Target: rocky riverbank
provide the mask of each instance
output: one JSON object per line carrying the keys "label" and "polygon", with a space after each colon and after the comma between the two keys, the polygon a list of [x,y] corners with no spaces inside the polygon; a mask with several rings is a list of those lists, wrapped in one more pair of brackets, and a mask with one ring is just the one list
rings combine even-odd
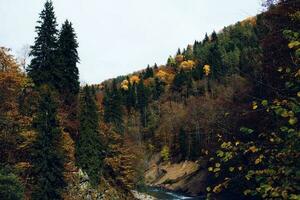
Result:
{"label": "rocky riverbank", "polygon": [[195,161],[197,162],[190,161],[186,161],[178,163],[170,163],[162,162],[159,156],[155,156],[150,162],[148,170],[145,173],[145,183],[150,186],[160,187],[169,190],[178,192],[182,192],[188,194],[192,196],[197,196],[205,193],[206,187],[207,170],[206,169],[207,161]]}
{"label": "rocky riverbank", "polygon": [[157,199],[149,195],[142,193],[139,192],[134,190],[133,189],[132,193],[136,199],[141,200],[157,200]]}

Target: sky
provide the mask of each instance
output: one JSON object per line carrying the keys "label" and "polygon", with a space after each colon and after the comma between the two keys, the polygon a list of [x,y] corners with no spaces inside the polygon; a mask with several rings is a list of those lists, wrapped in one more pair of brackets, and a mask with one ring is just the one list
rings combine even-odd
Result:
{"label": "sky", "polygon": [[[219,31],[224,27],[262,12],[261,0],[217,0],[52,0],[59,28],[66,19],[72,22],[78,38],[79,46],[78,50],[80,61],[78,65],[80,74],[80,81],[84,83],[95,84],[120,75],[125,75],[144,68],[149,64],[165,64],[169,55],[174,55],[178,48],[184,48],[189,44],[193,44],[195,40],[202,40],[206,32],[210,33],[214,30]],[[18,56],[24,46],[32,45],[36,35],[35,30],[36,22],[44,4],[45,0],[0,0],[0,18],[1,22],[0,35],[0,45],[12,49],[12,53]]]}

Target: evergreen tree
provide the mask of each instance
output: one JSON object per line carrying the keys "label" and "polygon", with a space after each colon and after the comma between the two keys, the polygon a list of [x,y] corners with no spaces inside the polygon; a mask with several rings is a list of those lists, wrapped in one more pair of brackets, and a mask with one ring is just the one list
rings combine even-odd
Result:
{"label": "evergreen tree", "polygon": [[63,23],[62,28],[59,35],[58,44],[59,68],[58,70],[60,74],[59,77],[62,77],[61,78],[58,82],[59,91],[63,94],[66,95],[71,96],[71,97],[79,93],[79,73],[78,69],[76,65],[79,61],[78,52],[77,53],[78,44],[76,40],[76,35],[72,26],[72,23],[67,20],[66,20],[64,24]]}
{"label": "evergreen tree", "polygon": [[129,77],[127,77],[128,85],[128,89],[126,95],[126,103],[127,111],[130,112],[132,108],[135,108],[136,104],[136,86],[134,82],[132,85],[129,79]]}
{"label": "evergreen tree", "polygon": [[180,71],[180,72],[175,75],[172,85],[172,88],[173,92],[181,92],[182,90],[182,88],[186,82],[187,78],[186,74],[182,68]]}
{"label": "evergreen tree", "polygon": [[103,102],[104,108],[104,119],[106,123],[111,123],[116,127],[118,131],[123,132],[123,116],[122,101],[122,97],[120,92],[118,88],[117,87],[116,80],[113,80],[111,92],[108,88],[106,88]]}
{"label": "evergreen tree", "polygon": [[153,75],[153,70],[154,69],[150,68],[149,64],[146,69],[146,71],[143,77],[143,79],[147,79],[148,78],[153,77],[154,73]]}
{"label": "evergreen tree", "polygon": [[76,144],[76,161],[78,166],[84,171],[88,174],[92,186],[96,187],[99,183],[102,170],[104,155],[103,150],[103,146],[101,143],[99,132],[99,121],[98,110],[93,93],[89,87],[85,86],[83,90],[83,95],[82,93],[80,104],[81,102],[80,115],[80,123],[79,136],[78,140]]}
{"label": "evergreen tree", "polygon": [[32,199],[37,200],[56,200],[61,199],[61,193],[66,184],[65,183],[63,174],[64,168],[64,159],[60,145],[61,134],[57,118],[56,119],[57,109],[57,104],[53,99],[52,95],[48,86],[42,86],[40,93],[41,97],[37,114],[36,118],[34,120],[33,126],[37,133],[37,138],[33,145],[33,149],[32,154],[33,173],[35,180],[35,189],[32,196]]}
{"label": "evergreen tree", "polygon": [[46,1],[44,8],[40,15],[40,20],[38,21],[39,25],[36,28],[37,36],[35,39],[35,45],[31,46],[31,50],[30,54],[32,58],[31,62],[27,69],[29,75],[37,86],[44,84],[48,84],[56,87],[61,75],[56,67],[57,67],[57,33],[58,33],[57,29],[57,25],[52,3],[51,1]]}
{"label": "evergreen tree", "polygon": [[143,126],[144,128],[147,124],[147,114],[148,98],[148,94],[147,90],[144,85],[143,80],[144,79],[141,79],[138,84],[137,87],[137,102],[139,110],[140,110],[141,120]]}
{"label": "evergreen tree", "polygon": [[180,128],[179,135],[179,149],[183,159],[186,159],[187,153],[187,141],[186,134],[183,128]]}
{"label": "evergreen tree", "polygon": [[0,199],[7,200],[23,200],[24,198],[24,188],[22,184],[16,175],[8,170],[4,168],[0,168]]}
{"label": "evergreen tree", "polygon": [[161,95],[164,91],[164,85],[162,81],[160,81],[160,79],[156,77],[155,77],[154,81],[156,82],[154,82],[155,86],[154,84],[153,98],[154,100],[158,100]]}
{"label": "evergreen tree", "polygon": [[110,123],[112,118],[111,103],[111,93],[109,88],[107,87],[105,87],[105,90],[103,100],[104,116],[104,122],[106,123]]}
{"label": "evergreen tree", "polygon": [[222,56],[220,51],[219,46],[217,42],[215,42],[210,46],[209,51],[209,52],[207,60],[210,65],[212,69],[211,72],[211,76],[213,79],[218,78],[222,75],[226,74],[225,73],[224,69],[222,67]]}
{"label": "evergreen tree", "polygon": [[206,32],[205,37],[203,41],[203,45],[204,44],[208,42],[209,42],[209,38],[207,34]]}
{"label": "evergreen tree", "polygon": [[211,37],[211,41],[214,42],[216,42],[218,38],[216,32],[214,30]]}
{"label": "evergreen tree", "polygon": [[181,55],[181,51],[179,47],[176,54],[177,55]]}

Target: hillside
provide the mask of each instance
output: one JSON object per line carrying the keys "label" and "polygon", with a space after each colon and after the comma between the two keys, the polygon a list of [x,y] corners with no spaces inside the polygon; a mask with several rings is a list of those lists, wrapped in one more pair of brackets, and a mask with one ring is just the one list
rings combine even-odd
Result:
{"label": "hillside", "polygon": [[[235,194],[235,199],[240,199],[244,194],[249,195],[269,197],[287,192],[287,188],[268,181],[272,177],[282,177],[280,173],[273,174],[275,171],[286,167],[282,159],[282,166],[270,166],[274,158],[282,154],[282,150],[278,147],[290,143],[283,132],[290,130],[293,137],[297,137],[297,121],[299,112],[298,108],[288,108],[287,104],[295,106],[295,102],[285,103],[292,94],[297,96],[298,80],[293,83],[286,83],[288,75],[283,73],[297,73],[297,62],[289,57],[297,47],[289,35],[299,27],[286,11],[293,12],[297,11],[299,6],[296,2],[282,2],[259,15],[224,28],[218,33],[214,32],[205,36],[204,40],[195,42],[167,59],[166,65],[150,66],[143,70],[101,83],[99,89],[99,101],[102,106],[103,120],[130,141],[128,148],[140,152],[132,143],[143,148],[143,162],[135,165],[139,174],[142,168],[146,173],[137,184],[148,184],[195,195],[208,193],[215,197]],[[193,171],[187,171],[181,175],[183,168],[176,168],[177,165],[184,165],[187,160],[195,163],[197,172]],[[290,154],[284,156],[298,156],[295,150],[290,149]],[[261,176],[256,186],[251,177]],[[284,117],[279,122],[276,115]],[[250,181],[254,190],[248,189]],[[294,147],[299,144],[290,141]],[[191,187],[197,183],[197,190]],[[269,187],[268,191],[260,187]],[[271,151],[270,148],[279,148]],[[274,142],[277,137],[278,143]],[[235,188],[238,183],[239,189]],[[197,176],[196,180],[191,178]],[[240,192],[241,196],[236,195]]]}
{"label": "hillside", "polygon": [[46,1],[37,23],[35,40],[30,52],[31,60],[24,73],[21,69],[21,65],[12,55],[8,48],[0,47],[0,199],[10,200],[29,199],[74,199],[78,200],[93,199],[121,200],[166,198],[172,195],[174,199],[186,198],[187,195],[199,198],[216,199],[299,199],[299,164],[300,74],[300,3],[296,0],[282,0],[278,1],[266,1],[265,9],[263,13],[228,26],[218,32],[214,32],[178,51],[167,59],[165,63],[150,65],[139,71],[124,75],[93,85],[79,86],[79,73],[77,65],[79,61],[77,36],[71,22],[66,20],[58,31],[54,9],[51,1]]}

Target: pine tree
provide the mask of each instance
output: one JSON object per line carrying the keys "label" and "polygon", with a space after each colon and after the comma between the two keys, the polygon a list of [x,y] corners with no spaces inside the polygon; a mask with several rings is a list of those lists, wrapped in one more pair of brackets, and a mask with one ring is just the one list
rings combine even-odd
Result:
{"label": "pine tree", "polygon": [[129,79],[129,77],[127,77],[128,85],[128,89],[126,95],[126,103],[127,111],[130,112],[132,108],[135,108],[136,106],[136,85],[134,82],[132,85]]}
{"label": "pine tree", "polygon": [[207,34],[206,32],[205,37],[203,41],[203,45],[204,44],[207,42],[209,42],[209,38]]}
{"label": "pine tree", "polygon": [[143,77],[145,79],[152,77],[153,77],[154,73],[153,74],[153,70],[154,69],[150,68],[149,64],[146,69],[146,71]]}
{"label": "pine tree", "polygon": [[104,122],[106,123],[110,123],[112,118],[111,103],[111,93],[109,88],[107,87],[105,87],[103,100],[104,116]]}
{"label": "pine tree", "polygon": [[147,124],[147,114],[148,98],[148,94],[147,90],[144,85],[143,80],[144,79],[141,79],[137,86],[137,102],[139,110],[140,110],[141,120],[143,126],[144,128]]}
{"label": "pine tree", "polygon": [[161,80],[157,77],[155,77],[154,82],[155,80],[154,84],[155,82],[153,93],[153,98],[154,100],[158,100],[160,96],[161,96],[164,91],[164,86],[162,81],[159,81]]}
{"label": "pine tree", "polygon": [[180,128],[179,135],[179,149],[183,159],[186,159],[187,153],[187,141],[186,134],[183,128]]}
{"label": "pine tree", "polygon": [[112,89],[110,90],[107,88],[106,87],[105,94],[103,103],[104,107],[104,119],[106,123],[112,123],[117,129],[117,131],[122,132],[123,132],[123,116],[122,101],[122,97],[120,92],[118,88],[117,87],[116,81],[114,78],[112,85]]}
{"label": "pine tree", "polygon": [[216,42],[218,39],[217,35],[215,31],[213,31],[211,38],[212,43],[213,42]]}
{"label": "pine tree", "polygon": [[61,134],[57,118],[56,119],[57,109],[57,105],[53,98],[48,86],[44,86],[41,88],[40,95],[41,97],[37,114],[36,118],[34,120],[33,126],[37,133],[37,138],[33,145],[32,155],[33,173],[35,180],[35,189],[32,196],[32,199],[37,200],[56,200],[61,199],[61,193],[66,184],[65,183],[63,174],[64,168],[64,159],[60,145]]}
{"label": "pine tree", "polygon": [[99,122],[98,109],[95,101],[95,97],[89,87],[85,86],[83,90],[83,93],[81,97],[80,120],[79,137],[76,146],[76,161],[78,166],[89,175],[90,182],[94,187],[99,184],[100,178],[102,171],[104,155],[103,150],[104,152],[103,146],[101,143],[99,132]]}
{"label": "pine tree", "polygon": [[60,93],[71,97],[78,94],[79,90],[79,73],[78,69],[76,65],[79,61],[78,52],[77,53],[78,43],[76,40],[76,35],[72,26],[72,23],[66,20],[62,26],[59,36],[58,43],[58,53],[59,61],[58,70],[60,74],[61,79],[58,85]]}
{"label": "pine tree", "polygon": [[53,6],[51,1],[46,1],[44,8],[40,15],[40,20],[38,21],[39,25],[36,28],[37,36],[35,39],[35,45],[31,46],[31,50],[30,54],[32,58],[31,62],[27,69],[29,75],[37,86],[44,84],[48,84],[52,86],[58,86],[57,81],[61,75],[57,69],[57,32],[58,34],[57,27],[56,18],[54,13]]}

